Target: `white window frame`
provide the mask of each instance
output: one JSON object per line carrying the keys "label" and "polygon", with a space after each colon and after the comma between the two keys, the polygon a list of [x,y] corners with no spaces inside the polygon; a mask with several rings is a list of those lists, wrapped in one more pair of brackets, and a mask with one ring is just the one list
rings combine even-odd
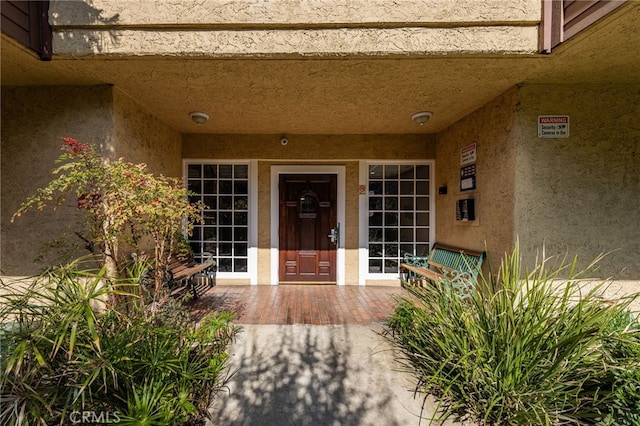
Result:
{"label": "white window frame", "polygon": [[431,247],[435,241],[435,161],[431,160],[410,161],[406,160],[361,160],[359,166],[359,186],[365,188],[364,194],[360,194],[359,205],[359,285],[365,285],[367,280],[387,281],[398,280],[400,273],[369,273],[369,196],[368,192],[369,184],[369,166],[374,164],[377,165],[429,165],[429,242]]}
{"label": "white window frame", "polygon": [[213,159],[182,159],[183,171],[183,183],[187,188],[188,174],[188,165],[191,164],[229,164],[233,165],[240,164],[248,166],[248,196],[249,200],[248,213],[248,223],[247,272],[217,272],[217,277],[223,279],[248,279],[251,285],[257,285],[258,281],[258,219],[257,207],[258,203],[257,182],[257,161],[253,160]]}

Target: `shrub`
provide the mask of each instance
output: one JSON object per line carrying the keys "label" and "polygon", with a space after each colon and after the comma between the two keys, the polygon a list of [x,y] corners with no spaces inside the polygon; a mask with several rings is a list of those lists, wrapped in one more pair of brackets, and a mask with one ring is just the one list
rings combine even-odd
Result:
{"label": "shrub", "polygon": [[[623,319],[632,298],[621,299],[615,303],[605,303],[601,296],[604,283],[586,291],[581,278],[591,269],[576,273],[575,262],[550,269],[545,261],[538,263],[531,272],[521,271],[518,247],[505,259],[496,277],[481,277],[477,289],[468,295],[459,294],[447,281],[436,282],[431,288],[409,287],[410,297],[399,297],[394,316],[388,322],[390,339],[403,351],[406,365],[418,378],[417,390],[434,395],[441,401],[441,419],[452,417],[467,418],[490,425],[592,424],[608,415],[611,420],[624,408],[637,409],[638,373],[640,358],[627,356],[631,352],[639,353],[640,343],[637,332]],[[562,272],[568,275],[566,281],[558,281]]]}
{"label": "shrub", "polygon": [[233,314],[212,314],[203,320],[201,327],[196,328],[180,304],[151,315],[142,308],[125,315],[104,302],[111,296],[127,297],[124,288],[131,288],[131,281],[112,285],[105,278],[105,267],[98,271],[82,270],[80,261],[69,266],[51,271],[20,290],[13,286],[3,285],[0,318],[2,324],[0,362],[3,374],[0,384],[1,394],[0,424],[69,424],[78,412],[89,412],[108,416],[122,424],[183,424],[203,416],[213,391],[224,384],[223,372],[227,357],[225,349],[239,330],[232,322]]}
{"label": "shrub", "polygon": [[41,211],[50,205],[55,209],[68,198],[77,199],[77,207],[86,213],[86,224],[82,232],[76,232],[84,241],[88,249],[101,255],[110,278],[118,278],[125,262],[125,242],[129,243],[135,252],[140,250],[139,243],[146,236],[153,241],[153,264],[156,302],[164,296],[163,285],[171,254],[182,248],[183,238],[182,233],[191,234],[194,222],[201,222],[204,205],[200,202],[191,205],[189,198],[190,192],[184,188],[180,179],[153,175],[146,170],[146,164],[134,164],[126,162],[121,158],[110,160],[101,156],[95,147],[65,136],[61,149],[62,153],[56,161],[58,165],[52,172],[52,180],[23,202],[12,218],[12,222],[29,210],[36,209]]}

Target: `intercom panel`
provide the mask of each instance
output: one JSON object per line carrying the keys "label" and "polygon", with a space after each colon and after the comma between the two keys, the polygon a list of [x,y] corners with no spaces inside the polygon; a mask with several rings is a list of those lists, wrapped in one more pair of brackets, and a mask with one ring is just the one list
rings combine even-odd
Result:
{"label": "intercom panel", "polygon": [[462,199],[456,201],[456,221],[471,221],[475,220],[475,199]]}

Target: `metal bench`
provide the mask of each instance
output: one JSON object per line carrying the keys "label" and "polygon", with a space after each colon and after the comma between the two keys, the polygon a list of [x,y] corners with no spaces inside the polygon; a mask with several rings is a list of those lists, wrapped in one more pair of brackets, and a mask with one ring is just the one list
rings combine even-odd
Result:
{"label": "metal bench", "polygon": [[439,280],[445,280],[455,287],[466,291],[470,287],[475,285],[485,256],[484,252],[455,247],[439,243],[435,243],[428,256],[417,256],[407,253],[401,266],[401,278],[405,284],[423,286],[430,282],[435,282]]}

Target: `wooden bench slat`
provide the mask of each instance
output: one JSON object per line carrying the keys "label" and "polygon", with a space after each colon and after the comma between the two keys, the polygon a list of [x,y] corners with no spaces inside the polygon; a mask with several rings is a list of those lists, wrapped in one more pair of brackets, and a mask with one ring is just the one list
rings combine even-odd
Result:
{"label": "wooden bench slat", "polygon": [[445,275],[424,267],[417,267],[405,264],[401,264],[402,267],[411,271],[418,275],[426,277],[426,278],[434,281],[438,279],[443,279]]}
{"label": "wooden bench slat", "polygon": [[180,285],[179,289],[175,289],[170,293],[174,295],[187,288],[190,288],[194,298],[197,299],[198,297],[197,291],[192,281],[194,276],[199,273],[211,270],[215,267],[215,262],[211,262],[197,263],[192,256],[180,256],[172,255],[169,259],[169,265],[168,269],[171,274],[173,283]]}
{"label": "wooden bench slat", "polygon": [[209,268],[213,266],[213,263],[206,263],[204,264],[200,264],[190,267],[181,269],[175,272],[173,276],[175,280],[179,280],[187,278],[192,276]]}
{"label": "wooden bench slat", "polygon": [[401,270],[405,271],[407,283],[422,286],[427,281],[434,282],[439,279],[447,279],[451,280],[455,287],[470,286],[475,284],[483,262],[484,252],[471,250],[435,243],[427,257],[416,256],[409,254],[405,254],[404,258],[405,262],[401,264]]}

